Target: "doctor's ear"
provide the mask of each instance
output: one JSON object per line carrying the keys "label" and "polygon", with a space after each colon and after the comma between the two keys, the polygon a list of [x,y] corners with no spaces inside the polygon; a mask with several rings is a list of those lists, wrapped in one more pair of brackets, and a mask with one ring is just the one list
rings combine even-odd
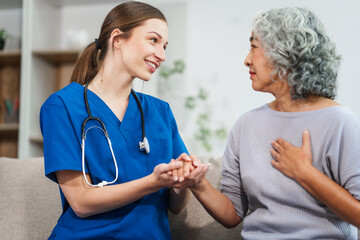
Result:
{"label": "doctor's ear", "polygon": [[124,33],[119,29],[117,28],[115,29],[111,32],[110,39],[109,39],[112,46],[116,48],[120,47],[120,44],[124,41],[126,37],[123,36],[127,34],[125,33]]}

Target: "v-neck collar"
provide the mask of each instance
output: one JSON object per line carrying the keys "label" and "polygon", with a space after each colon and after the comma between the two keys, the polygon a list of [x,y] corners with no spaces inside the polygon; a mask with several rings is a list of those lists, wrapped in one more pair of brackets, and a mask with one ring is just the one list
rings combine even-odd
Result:
{"label": "v-neck collar", "polygon": [[[95,117],[99,117],[104,122],[103,118],[105,118],[118,129],[119,129],[124,136],[125,137],[123,130],[131,130],[131,127],[139,116],[140,114],[140,110],[134,97],[130,92],[129,98],[129,102],[122,121],[119,120],[119,119],[105,102],[97,95],[89,89],[87,94],[88,98],[89,106],[92,113],[93,113],[92,109],[96,106],[96,110],[102,113],[101,117],[93,115]],[[83,92],[85,87],[78,83],[73,83],[75,88]],[[141,129],[141,122],[139,126]],[[140,101],[141,103],[141,98]]]}

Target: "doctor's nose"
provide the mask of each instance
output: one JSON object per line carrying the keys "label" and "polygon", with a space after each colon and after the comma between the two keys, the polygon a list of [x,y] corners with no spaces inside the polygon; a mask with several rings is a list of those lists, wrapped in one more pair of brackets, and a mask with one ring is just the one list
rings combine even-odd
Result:
{"label": "doctor's nose", "polygon": [[155,53],[156,54],[154,54],[157,59],[158,59],[162,62],[164,62],[166,60],[166,56],[165,49],[161,47],[161,48],[158,49]]}

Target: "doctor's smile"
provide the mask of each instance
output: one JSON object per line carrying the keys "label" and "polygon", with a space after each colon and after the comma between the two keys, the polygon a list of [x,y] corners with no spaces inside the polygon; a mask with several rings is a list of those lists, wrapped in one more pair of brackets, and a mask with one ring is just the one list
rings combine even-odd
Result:
{"label": "doctor's smile", "polygon": [[145,60],[145,61],[149,67],[152,72],[156,72],[155,71],[158,67],[159,66],[154,63],[147,60]]}

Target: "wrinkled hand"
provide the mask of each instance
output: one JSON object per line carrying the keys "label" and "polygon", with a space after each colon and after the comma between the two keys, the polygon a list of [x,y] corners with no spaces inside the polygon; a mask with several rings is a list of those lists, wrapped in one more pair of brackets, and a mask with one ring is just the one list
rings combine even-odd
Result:
{"label": "wrinkled hand", "polygon": [[312,156],[311,147],[310,134],[308,130],[304,130],[302,137],[302,147],[297,147],[291,144],[283,139],[279,138],[271,143],[273,147],[271,150],[271,154],[273,158],[271,162],[273,166],[287,176],[291,178],[296,180],[305,172],[308,167],[312,167]]}
{"label": "wrinkled hand", "polygon": [[189,176],[190,172],[194,170],[194,168],[198,166],[198,162],[192,160],[192,158],[185,153],[181,154],[176,160],[172,159],[170,163],[177,161],[183,162],[182,163],[182,167],[178,169],[173,170],[168,172],[169,175],[173,176],[173,180],[176,181],[183,182],[186,177]]}
{"label": "wrinkled hand", "polygon": [[185,177],[183,182],[175,183],[174,186],[176,188],[184,189],[185,188],[190,188],[200,183],[205,177],[209,169],[209,165],[207,164],[202,164],[200,160],[194,155],[190,155],[194,167],[194,164],[196,167],[190,172],[188,176]]}
{"label": "wrinkled hand", "polygon": [[201,161],[194,155],[190,155],[190,157],[186,154],[181,154],[176,160],[172,160],[171,163],[173,162],[182,161],[183,163],[181,168],[180,168],[167,173],[172,176],[173,176],[173,180],[178,179],[178,181],[174,183],[173,187],[182,189],[194,186],[196,184],[197,184],[203,180],[206,175],[206,174],[209,169],[209,165],[207,164],[201,164]]}

